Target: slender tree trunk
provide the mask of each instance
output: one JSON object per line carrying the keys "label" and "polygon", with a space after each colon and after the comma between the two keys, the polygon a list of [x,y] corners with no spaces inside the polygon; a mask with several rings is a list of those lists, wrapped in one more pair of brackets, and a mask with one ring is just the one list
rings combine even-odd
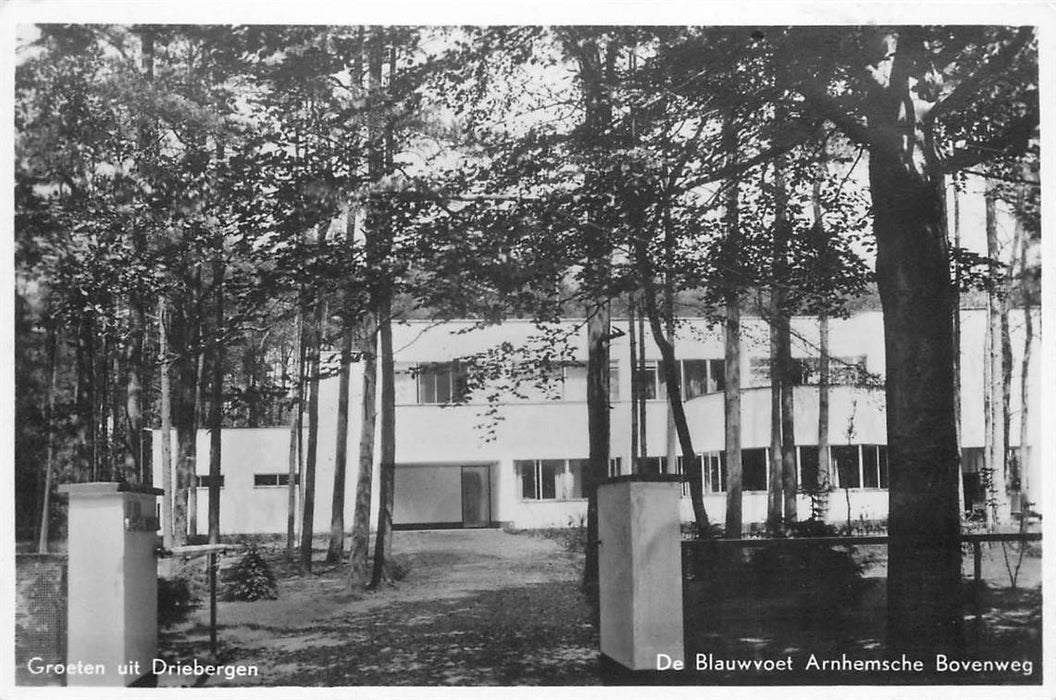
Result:
{"label": "slender tree trunk", "polygon": [[[961,365],[962,361],[960,297],[961,291],[961,270],[958,264],[954,269],[954,278],[952,290],[953,299],[952,308],[954,355],[954,404],[959,462],[958,475],[958,504],[959,512],[966,513],[964,486],[964,477],[962,419],[961,374]],[[958,192],[956,185],[952,188],[953,210],[953,229],[954,245],[958,250],[961,246],[960,211]]]}
{"label": "slender tree trunk", "polygon": [[[198,512],[197,437],[203,405],[203,389],[205,373],[205,357],[204,348],[197,351],[197,364],[193,403],[193,427],[191,433],[192,448],[195,452],[194,467],[189,476],[190,482],[188,489],[188,537],[198,537]],[[197,318],[201,318],[200,311]]]}
{"label": "slender tree trunk", "polygon": [[[143,450],[144,413],[143,406],[149,404],[144,399],[145,390],[150,386],[143,381],[145,372],[144,341],[147,331],[145,302],[140,291],[134,290],[129,295],[129,316],[130,320],[129,339],[125,361],[127,369],[127,396],[126,405],[128,444],[125,471],[134,474],[137,481],[149,485],[153,483],[149,460],[144,459]],[[154,32],[150,25],[139,27],[141,48],[141,69],[147,81],[154,81]],[[144,117],[139,129],[139,143],[141,154],[145,157],[152,155],[154,150],[154,130],[149,120]],[[131,236],[134,255],[141,260],[146,250],[145,223],[134,222]]]}
{"label": "slender tree trunk", "polygon": [[780,532],[782,519],[783,493],[781,414],[782,362],[779,295],[775,289],[771,289],[769,329],[770,353],[769,363],[770,369],[770,465],[767,495],[767,529],[772,535]]}
{"label": "slender tree trunk", "polygon": [[[299,562],[302,571],[312,573],[312,542],[314,534],[315,482],[317,467],[319,422],[319,408],[320,356],[325,314],[325,300],[321,298],[322,290],[318,285],[315,290],[316,297],[313,301],[313,308],[306,363],[309,381],[308,386],[308,440],[303,485],[303,505]],[[329,219],[320,224],[318,232],[318,246],[321,252],[325,247]]]}
{"label": "slender tree trunk", "polygon": [[816,499],[819,519],[824,522],[828,518],[829,506],[829,496],[832,482],[831,473],[831,455],[829,447],[830,384],[829,331],[829,319],[827,314],[823,311],[819,318],[819,389],[818,432],[817,447],[818,455],[817,492]]}
{"label": "slender tree trunk", "polygon": [[171,406],[170,365],[168,355],[168,341],[166,327],[165,300],[158,300],[158,364],[160,384],[159,408],[160,418],[160,459],[162,499],[162,520],[163,544],[166,549],[171,548],[174,542],[174,519],[173,506],[174,502],[171,435],[172,431]]}
{"label": "slender tree trunk", "polygon": [[1020,388],[1021,404],[1019,428],[1019,465],[1021,476],[1021,490],[1023,494],[1022,518],[1027,518],[1028,504],[1033,486],[1030,480],[1032,459],[1030,452],[1034,447],[1028,444],[1030,435],[1029,428],[1031,417],[1029,395],[1030,388],[1029,375],[1032,357],[1033,329],[1031,285],[1029,285],[1027,259],[1029,248],[1029,236],[1022,232],[1020,240],[1020,270],[1019,279],[1024,329],[1024,344],[1021,365]]}
{"label": "slender tree trunk", "polygon": [[392,518],[394,503],[395,435],[394,367],[391,319],[391,303],[389,293],[385,289],[379,313],[381,368],[381,434],[379,500],[379,507],[371,582],[370,587],[376,589],[387,576],[387,565],[391,558]]}
{"label": "slender tree trunk", "polygon": [[639,406],[641,391],[640,387],[642,378],[639,371],[638,352],[637,320],[635,310],[635,301],[633,295],[630,294],[628,308],[628,339],[631,374],[631,399],[630,403],[631,433],[631,455],[629,464],[630,474],[638,473],[641,456],[640,445]]}
{"label": "slender tree trunk", "polygon": [[[725,337],[724,429],[727,487],[725,533],[726,538],[740,538],[743,526],[742,513],[742,487],[740,349],[740,293],[741,280],[731,280],[731,288],[726,294]],[[726,199],[725,224],[726,234],[725,249],[731,253],[737,249],[739,238],[739,189],[735,181],[729,184]],[[737,134],[732,116],[727,118],[723,126],[723,146],[730,164],[737,160]]]}
{"label": "slender tree trunk", "polygon": [[42,495],[38,544],[38,552],[43,554],[48,552],[51,497],[55,443],[55,399],[57,380],[57,361],[58,331],[54,324],[49,324],[47,335],[47,350],[48,384],[46,400],[47,411],[46,418],[46,455],[43,491]]}
{"label": "slender tree trunk", "polygon": [[683,463],[690,486],[691,501],[698,533],[702,535],[710,530],[710,524],[703,500],[701,463],[697,460],[683,404],[676,366],[674,347],[669,337],[665,336],[655,299],[655,289],[648,282],[645,296],[647,312],[654,340],[660,350],[665,383],[668,397],[668,407],[673,412],[676,429],[682,451]]}
{"label": "slender tree trunk", "polygon": [[1005,375],[1004,330],[1007,320],[1004,310],[1003,278],[998,261],[1000,253],[997,237],[996,206],[996,195],[989,186],[986,195],[986,222],[987,254],[990,259],[990,283],[988,293],[988,323],[986,337],[987,356],[985,397],[986,414],[985,423],[987,440],[984,456],[985,482],[987,486],[987,525],[990,530],[1008,521],[1008,500],[1006,476],[1006,458],[1007,454],[1006,425],[1007,403]]}
{"label": "slender tree trunk", "polygon": [[377,338],[376,312],[372,311],[364,316],[360,333],[361,338],[359,352],[363,368],[362,397],[359,449],[359,460],[351,542],[349,586],[354,589],[364,588],[370,579],[368,560],[374,457],[374,448],[377,410]]}
{"label": "slender tree trunk", "polygon": [[645,358],[645,340],[643,315],[638,313],[637,322],[638,326],[637,331],[639,342],[639,348],[638,359],[639,365],[637,369],[639,378],[638,409],[639,413],[638,422],[640,437],[641,460],[638,467],[637,473],[646,473],[648,469],[649,452],[648,447],[647,404],[648,397],[646,389],[646,382],[653,384],[653,377],[647,377],[647,364]]}
{"label": "slender tree trunk", "polygon": [[303,454],[303,418],[305,407],[307,375],[306,368],[307,346],[306,327],[303,317],[304,297],[303,293],[299,295],[297,317],[298,357],[297,374],[297,395],[291,429],[290,461],[289,465],[288,482],[287,544],[286,549],[287,559],[292,562],[295,558],[297,531],[296,527],[299,513],[298,494],[302,486],[301,481]]}
{"label": "slender tree trunk", "polygon": [[339,563],[343,557],[344,537],[345,481],[346,483],[350,383],[353,333],[350,319],[343,322],[347,324],[342,333],[341,366],[338,395],[336,443],[335,450],[335,468],[331,509],[331,517],[330,540],[326,559],[327,563]]}
{"label": "slender tree trunk", "polygon": [[[339,381],[335,454],[335,466],[331,510],[331,520],[330,539],[326,561],[330,563],[339,563],[343,557],[345,521],[344,517],[348,445],[349,402],[353,340],[353,294],[350,289],[345,294],[342,322],[341,368]],[[354,244],[354,210],[350,205],[346,217],[346,245],[351,248]]]}
{"label": "slender tree trunk", "polygon": [[219,544],[220,532],[220,491],[222,444],[222,424],[224,357],[224,343],[223,336],[225,328],[224,307],[224,280],[225,270],[222,247],[217,251],[213,264],[213,275],[215,319],[212,366],[212,393],[209,418],[210,440],[208,524],[208,535],[210,544]]}
{"label": "slender tree trunk", "polygon": [[957,485],[958,461],[954,412],[953,343],[950,307],[953,300],[949,268],[949,255],[942,213],[942,181],[905,148],[922,149],[929,159],[927,140],[916,135],[913,110],[905,110],[909,92],[910,59],[900,44],[912,41],[912,31],[898,37],[900,49],[894,56],[888,87],[878,94],[870,114],[869,177],[877,247],[876,278],[883,307],[886,360],[886,405],[890,487],[889,491],[888,652],[919,656],[945,652],[956,653],[962,644],[961,557]]}

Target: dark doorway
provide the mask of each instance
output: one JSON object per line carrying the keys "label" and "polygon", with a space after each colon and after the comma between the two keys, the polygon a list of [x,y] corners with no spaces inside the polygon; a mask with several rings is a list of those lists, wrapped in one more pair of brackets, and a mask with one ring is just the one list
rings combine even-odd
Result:
{"label": "dark doorway", "polygon": [[488,465],[481,466],[462,466],[461,471],[462,513],[463,527],[491,527],[490,498],[490,475]]}

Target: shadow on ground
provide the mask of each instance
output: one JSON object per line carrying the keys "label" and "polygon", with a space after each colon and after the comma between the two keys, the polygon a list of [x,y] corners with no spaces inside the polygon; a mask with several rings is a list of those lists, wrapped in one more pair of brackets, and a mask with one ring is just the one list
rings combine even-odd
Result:
{"label": "shadow on ground", "polygon": [[[271,639],[266,647],[241,647],[230,642],[223,645],[220,660],[229,663],[252,663],[258,665],[264,685],[331,686],[382,685],[599,685],[596,632],[589,622],[588,609],[577,590],[566,582],[555,582],[472,593],[461,597],[430,601],[396,602],[356,614],[344,615],[295,629],[257,625],[243,625],[239,635],[226,636],[245,639],[248,630]],[[199,625],[180,633],[186,643],[170,642],[170,655],[177,659],[200,650],[209,628]],[[219,677],[209,685],[226,685]]]}

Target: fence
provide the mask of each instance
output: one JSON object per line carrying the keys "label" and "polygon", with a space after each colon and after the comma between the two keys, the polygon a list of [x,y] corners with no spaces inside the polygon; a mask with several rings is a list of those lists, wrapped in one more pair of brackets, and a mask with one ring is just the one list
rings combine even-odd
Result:
{"label": "fence", "polygon": [[30,671],[31,659],[33,667],[66,662],[67,626],[67,563],[65,555],[42,554],[17,554],[16,559],[16,612],[15,617],[16,683],[20,685],[55,685],[57,676],[48,673],[35,674]]}

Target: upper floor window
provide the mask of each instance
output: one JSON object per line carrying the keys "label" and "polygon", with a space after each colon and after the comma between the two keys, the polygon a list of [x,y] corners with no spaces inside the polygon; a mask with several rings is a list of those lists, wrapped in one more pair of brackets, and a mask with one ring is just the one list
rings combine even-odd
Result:
{"label": "upper floor window", "polygon": [[[866,368],[866,356],[856,356],[854,357],[831,357],[829,363],[829,384],[834,385],[867,385],[870,375]],[[820,358],[816,357],[792,358],[792,384],[797,385],[817,385],[820,380]],[[770,357],[752,357],[750,361],[751,379],[757,385],[768,385],[771,380]]]}
{"label": "upper floor window", "polygon": [[[199,488],[208,488],[212,482],[212,477],[209,475],[196,475],[196,486]],[[224,488],[224,474],[219,476],[218,484],[220,488]]]}
{"label": "upper floor window", "polygon": [[[675,362],[676,378],[684,401],[698,396],[723,390],[725,385],[724,360],[693,359],[689,360],[680,360]],[[638,368],[633,375],[641,382],[642,390],[646,399],[667,399],[667,386],[662,363],[654,361],[646,362],[644,375]]]}
{"label": "upper floor window", "polygon": [[463,401],[468,395],[468,379],[466,370],[458,361],[450,363],[441,363],[420,365],[417,370],[417,403],[422,404],[442,404]]}

